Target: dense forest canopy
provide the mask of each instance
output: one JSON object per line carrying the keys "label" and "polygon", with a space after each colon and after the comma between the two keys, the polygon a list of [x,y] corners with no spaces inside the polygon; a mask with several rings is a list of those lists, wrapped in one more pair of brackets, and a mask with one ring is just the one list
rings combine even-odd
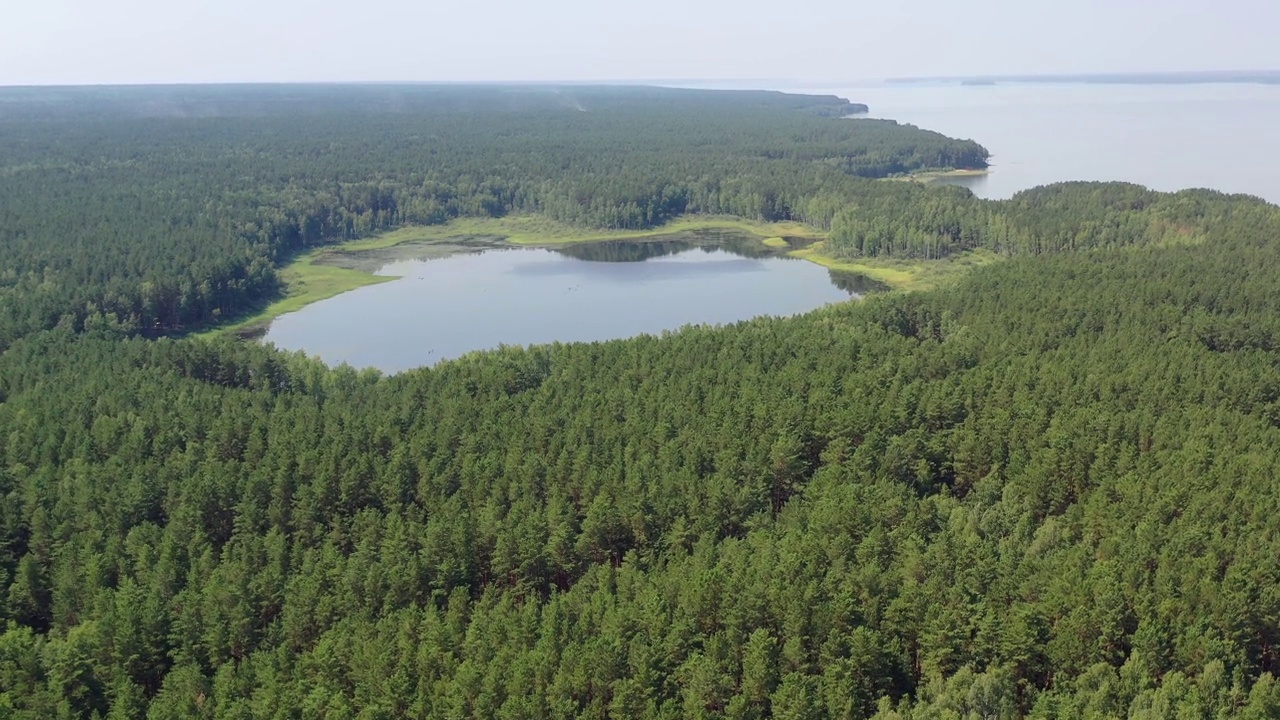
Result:
{"label": "dense forest canopy", "polygon": [[[596,107],[546,116],[523,161],[518,137],[468,135],[467,124],[494,130],[497,109],[478,110],[452,130],[471,152],[440,145],[441,163],[358,212],[400,223],[432,172],[473,155],[476,189],[491,172],[530,193],[523,211],[549,212],[559,187],[609,188],[603,181],[720,167],[719,187],[770,187],[829,205],[833,252],[924,257],[986,246],[1010,256],[941,291],[882,296],[809,314],[604,343],[502,349],[387,378],[231,340],[153,339],[68,304],[180,273],[187,283],[223,282],[230,262],[260,263],[267,275],[291,246],[330,240],[295,224],[332,199],[415,165],[385,134],[411,119],[373,111],[353,130],[354,109],[239,120],[40,119],[5,137],[3,259],[11,271],[0,309],[17,319],[38,299],[71,320],[8,325],[0,381],[0,715],[19,718],[1096,718],[1267,718],[1280,714],[1280,501],[1274,482],[1280,468],[1280,207],[1205,190],[1164,194],[1125,184],[1073,183],[1038,189],[992,204],[961,191],[857,179],[830,156],[772,160],[752,154],[762,140],[698,134],[692,116],[765,127],[783,136],[811,126],[818,144],[855,142],[861,126],[811,114],[814,99],[708,95],[712,111],[689,95],[623,96],[631,111],[611,115],[602,89]],[[630,128],[650,139],[600,156]],[[923,131],[872,123],[896,143]],[[267,234],[255,223],[274,212],[284,219]]]}
{"label": "dense forest canopy", "polygon": [[570,223],[610,228],[646,228],[686,213],[726,213],[748,217],[829,221],[836,196],[878,190],[864,179],[929,168],[985,166],[984,148],[890,121],[838,119],[863,108],[838,98],[763,92],[716,92],[651,88],[390,86],[253,86],[225,88],[0,89],[0,250],[7,262],[0,276],[0,346],[31,330],[51,327],[68,315],[77,326],[98,315],[152,334],[208,323],[260,303],[280,292],[276,264],[301,248],[359,237],[407,223],[441,223],[455,217],[539,213]]}

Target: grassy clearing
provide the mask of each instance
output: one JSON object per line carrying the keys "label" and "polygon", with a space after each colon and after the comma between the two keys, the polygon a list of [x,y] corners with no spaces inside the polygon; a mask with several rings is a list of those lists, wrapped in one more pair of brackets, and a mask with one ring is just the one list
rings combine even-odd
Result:
{"label": "grassy clearing", "polygon": [[769,247],[776,248],[786,248],[791,245],[782,237],[771,237],[763,240],[763,244]]}
{"label": "grassy clearing", "polygon": [[[257,313],[197,334],[197,338],[230,334],[253,334],[266,328],[272,320],[281,315],[298,310],[312,303],[361,287],[395,280],[395,277],[379,276],[359,271],[315,263],[314,261],[330,249],[318,249],[300,256],[279,272],[286,286],[286,294]],[[360,243],[364,245],[358,249],[368,249],[387,246],[406,241],[402,239],[385,245],[372,245],[376,241],[382,241],[384,236],[341,246],[348,251]]]}
{"label": "grassy clearing", "polygon": [[386,232],[367,238],[348,242],[319,249],[318,254],[323,254],[335,251],[354,252],[382,249],[409,242],[436,240],[468,234],[477,234],[458,230],[442,231],[455,226],[451,224],[438,226],[409,226]]}
{"label": "grassy clearing", "polygon": [[1001,257],[988,250],[978,248],[944,260],[901,260],[882,258],[866,258],[855,261],[840,260],[823,254],[823,243],[819,242],[807,248],[790,252],[792,256],[811,261],[832,269],[864,275],[900,291],[926,290],[942,286],[955,281],[973,269],[998,261]]}
{"label": "grassy clearing", "polygon": [[970,169],[923,171],[886,179],[892,181],[907,181],[916,182],[927,185],[948,179],[986,176],[992,171],[988,169]]}

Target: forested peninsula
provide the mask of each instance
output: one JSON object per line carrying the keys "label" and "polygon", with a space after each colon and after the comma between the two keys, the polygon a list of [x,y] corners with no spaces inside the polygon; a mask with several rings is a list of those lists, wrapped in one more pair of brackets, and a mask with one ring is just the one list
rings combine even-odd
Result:
{"label": "forested peninsula", "polygon": [[52,327],[65,318],[78,327],[107,318],[153,336],[210,324],[264,304],[281,293],[278,265],[303,249],[367,236],[404,225],[435,225],[455,218],[537,214],[572,225],[606,229],[647,229],[684,214],[726,214],[766,220],[794,219],[827,226],[846,195],[877,190],[867,179],[924,169],[985,166],[985,148],[889,121],[838,119],[858,107],[838,98],[763,92],[718,92],[647,88],[285,86],[255,87],[31,89],[0,92],[0,116],[6,137],[5,167],[0,172],[0,241],[7,263],[0,280],[0,347],[33,330]]}
{"label": "forested peninsula", "polygon": [[[0,90],[0,675],[0,716],[19,718],[1095,718],[1265,718],[1280,715],[1280,493],[1280,207],[1204,189],[1165,194],[1122,183],[1065,183],[984,202],[963,189],[882,180],[918,171],[985,167],[983,147],[894,122],[852,119],[846,100],[775,93],[593,87],[254,86]],[[802,223],[824,238],[817,251],[834,263],[898,258],[933,264],[980,251],[998,259],[937,290],[885,294],[803,315],[600,343],[506,348],[391,376],[325,364],[254,343],[185,336],[248,312],[282,293],[281,267],[300,252],[393,229],[473,218],[540,217],[587,230],[648,229],[691,214]]]}

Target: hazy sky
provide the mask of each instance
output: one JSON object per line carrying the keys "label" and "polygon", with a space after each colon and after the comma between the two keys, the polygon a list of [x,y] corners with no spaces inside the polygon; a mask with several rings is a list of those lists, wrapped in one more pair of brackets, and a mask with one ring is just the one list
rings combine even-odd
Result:
{"label": "hazy sky", "polygon": [[613,0],[91,0],[0,0],[0,84],[286,81],[582,80],[677,78],[725,78],[835,80],[925,75],[1280,68],[1280,3],[1275,0],[915,0],[647,0],[638,3]]}

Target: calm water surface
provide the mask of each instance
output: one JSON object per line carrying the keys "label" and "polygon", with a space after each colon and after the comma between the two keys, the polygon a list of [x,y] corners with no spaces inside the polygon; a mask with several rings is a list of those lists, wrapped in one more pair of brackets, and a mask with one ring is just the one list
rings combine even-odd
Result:
{"label": "calm water surface", "polygon": [[956,137],[975,139],[992,152],[992,174],[962,182],[981,197],[1006,198],[1020,190],[1048,183],[1072,180],[1125,180],[1165,191],[1197,187],[1252,194],[1280,204],[1280,86],[1238,84],[1149,86],[1062,84],[1003,84],[991,86],[927,85],[882,85],[804,90],[841,96],[870,105],[872,117],[890,118]]}
{"label": "calm water surface", "polygon": [[859,287],[815,264],[783,257],[749,257],[718,248],[694,248],[676,243],[608,243],[591,247],[575,246],[560,252],[540,249],[501,249],[425,261],[398,261],[384,267],[378,274],[402,276],[400,280],[355,290],[280,317],[272,325],[264,339],[286,349],[301,349],[332,364],[345,363],[393,372],[434,363],[480,349],[553,342],[592,341],[659,333],[689,324],[724,324],[763,315],[789,316],[849,298]]}
{"label": "calm water surface", "polygon": [[[693,323],[726,323],[761,315],[791,315],[844,299],[864,288],[807,262],[722,250],[691,249],[680,243],[613,243],[560,250],[501,250],[437,260],[393,263],[379,271],[405,279],[347,293],[275,320],[265,339],[287,349],[302,349],[329,362],[394,371],[431,364],[477,349],[558,341],[592,341],[659,332]],[[924,85],[808,88],[802,91],[834,94],[871,105],[871,116],[899,120],[952,136],[977,140],[992,152],[993,173],[960,182],[984,198],[1003,198],[1036,185],[1067,180],[1124,180],[1167,191],[1199,186],[1280,199],[1280,85],[1187,85],[1165,86],[1003,84],[994,86]]]}

